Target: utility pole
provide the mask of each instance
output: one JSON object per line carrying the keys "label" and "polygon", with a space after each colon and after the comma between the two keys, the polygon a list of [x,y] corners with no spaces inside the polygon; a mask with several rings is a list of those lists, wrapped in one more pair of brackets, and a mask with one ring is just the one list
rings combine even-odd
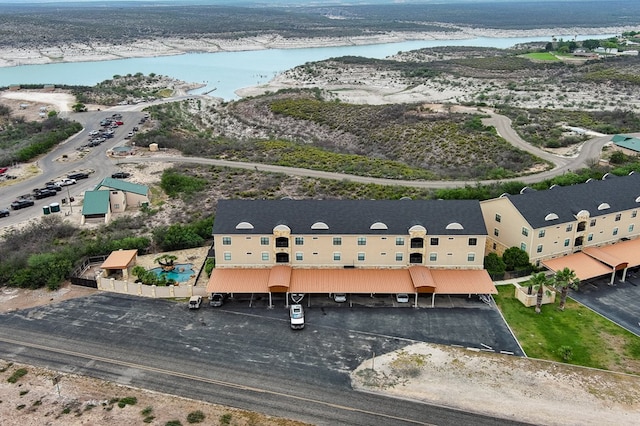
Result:
{"label": "utility pole", "polygon": [[70,214],[74,213],[73,212],[72,205],[71,200],[72,202],[70,195],[69,187],[68,184],[66,188],[67,190],[68,197],[67,199],[69,203],[70,210]]}

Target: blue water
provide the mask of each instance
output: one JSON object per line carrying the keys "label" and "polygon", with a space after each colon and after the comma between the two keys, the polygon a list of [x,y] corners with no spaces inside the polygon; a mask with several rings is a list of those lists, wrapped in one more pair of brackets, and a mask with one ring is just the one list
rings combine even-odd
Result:
{"label": "blue water", "polygon": [[168,279],[172,279],[177,282],[185,282],[189,280],[191,276],[196,274],[193,269],[193,264],[176,264],[174,270],[167,272],[163,271],[161,267],[154,268],[149,271],[152,272],[159,276],[164,276]]}
{"label": "blue water", "polygon": [[[216,89],[210,95],[230,100],[239,98],[234,92],[239,89],[266,83],[279,73],[306,63],[330,58],[350,55],[381,59],[402,51],[444,46],[466,46],[508,48],[517,44],[538,41],[551,41],[551,35],[545,37],[491,38],[486,37],[462,40],[452,40],[410,41],[395,43],[353,46],[289,49],[277,49],[237,52],[197,53],[149,58],[137,58],[91,62],[61,63],[41,65],[29,65],[0,68],[0,87],[15,84],[58,84],[91,86],[117,75],[134,74],[140,72],[144,74],[154,73],[168,76],[192,83],[201,83],[207,85],[193,93],[203,93]],[[613,34],[600,35],[576,36],[576,40],[609,38]],[[572,40],[574,35],[554,35],[559,39]]]}

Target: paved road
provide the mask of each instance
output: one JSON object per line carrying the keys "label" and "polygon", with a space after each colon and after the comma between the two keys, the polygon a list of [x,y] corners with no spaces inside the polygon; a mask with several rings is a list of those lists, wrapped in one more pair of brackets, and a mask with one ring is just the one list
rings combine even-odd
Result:
{"label": "paved road", "polygon": [[[7,206],[18,196],[30,193],[33,188],[40,187],[47,181],[61,177],[74,170],[87,169],[96,171],[89,180],[82,182],[70,189],[71,193],[66,195],[66,188],[60,196],[36,201],[36,207],[13,212],[11,217],[2,219],[2,226],[12,225],[42,215],[41,207],[60,200],[68,195],[74,196],[94,187],[103,177],[108,176],[116,169],[116,163],[138,163],[151,162],[192,163],[255,170],[299,176],[385,185],[397,185],[428,189],[452,188],[510,181],[519,181],[525,183],[532,183],[585,167],[599,157],[603,146],[610,141],[610,136],[595,137],[584,143],[576,157],[561,157],[544,151],[529,144],[520,138],[511,126],[511,119],[485,110],[491,117],[484,119],[484,124],[494,126],[499,134],[509,142],[518,147],[555,164],[553,169],[540,173],[511,179],[479,181],[422,181],[383,179],[265,164],[179,156],[130,157],[118,160],[108,159],[105,154],[106,150],[122,143],[124,135],[132,129],[142,115],[140,111],[148,105],[198,97],[202,95],[182,95],[172,98],[156,101],[152,103],[113,107],[104,111],[81,113],[67,113],[69,118],[81,122],[85,129],[65,143],[58,147],[38,162],[44,173],[34,178],[5,188],[0,194],[0,207]],[[94,149],[79,162],[61,162],[56,160],[85,143],[89,130],[99,127],[99,120],[115,112],[122,113],[125,124],[118,132],[117,137]]]}
{"label": "paved road", "polygon": [[[99,122],[104,118],[112,115],[113,111],[97,111],[81,113],[67,113],[70,119],[80,122],[83,126],[83,130],[58,146],[52,151],[39,159],[37,163],[43,173],[31,178],[2,188],[0,192],[0,208],[7,208],[18,196],[30,194],[33,189],[43,187],[45,182],[58,180],[75,171],[91,171],[90,179],[78,180],[77,184],[64,187],[58,196],[35,200],[35,206],[11,212],[10,216],[2,219],[1,226],[13,225],[42,215],[42,207],[54,202],[61,203],[62,198],[77,197],[86,191],[94,188],[102,179],[111,175],[117,168],[117,160],[106,157],[106,151],[116,146],[123,144],[125,135],[137,125],[139,120],[144,114],[140,112],[122,112],[124,125],[116,129],[115,137],[96,147],[92,148],[75,160],[70,160],[76,157],[77,148],[88,143],[89,138],[88,133],[92,130],[100,128]],[[64,159],[65,154],[69,160]]]}
{"label": "paved road", "polygon": [[[96,377],[120,383],[323,425],[385,425],[440,424],[509,425],[515,422],[351,390],[348,374],[360,363],[371,358],[373,352],[380,354],[399,349],[415,342],[447,338],[451,329],[456,342],[476,346],[490,338],[482,333],[510,334],[494,310],[477,301],[478,306],[461,309],[375,309],[312,308],[307,310],[307,327],[300,332],[289,329],[287,310],[283,306],[274,309],[252,308],[230,304],[220,309],[206,307],[192,312],[182,303],[99,293],[89,297],[0,315],[0,358],[53,368],[66,372]],[[499,339],[506,349],[513,348],[514,342],[505,337]]]}
{"label": "paved road", "polygon": [[577,301],[622,327],[635,334],[640,337],[640,272],[636,272],[630,273],[625,282],[621,282],[617,278],[614,285],[609,285],[609,277],[600,278],[581,283],[579,291],[571,291],[570,296]]}

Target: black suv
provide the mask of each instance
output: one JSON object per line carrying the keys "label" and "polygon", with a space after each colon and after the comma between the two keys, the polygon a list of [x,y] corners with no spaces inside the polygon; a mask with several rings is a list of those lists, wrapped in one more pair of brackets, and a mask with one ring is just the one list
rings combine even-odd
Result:
{"label": "black suv", "polygon": [[57,191],[53,189],[45,188],[41,188],[43,189],[38,189],[34,190],[34,198],[39,199],[55,196],[57,195]]}
{"label": "black suv", "polygon": [[11,205],[11,209],[16,210],[24,208],[31,206],[34,206],[35,202],[33,200],[25,199],[21,199],[14,201]]}
{"label": "black suv", "polygon": [[111,178],[120,179],[125,179],[131,176],[131,174],[127,172],[117,172],[113,174],[112,173]]}
{"label": "black suv", "polygon": [[10,211],[7,209],[0,209],[0,217],[6,217],[10,216]]}
{"label": "black suv", "polygon": [[85,179],[89,178],[89,174],[88,173],[84,173],[80,172],[78,173],[73,173],[68,175],[67,178],[69,179],[73,179],[77,180],[81,179]]}

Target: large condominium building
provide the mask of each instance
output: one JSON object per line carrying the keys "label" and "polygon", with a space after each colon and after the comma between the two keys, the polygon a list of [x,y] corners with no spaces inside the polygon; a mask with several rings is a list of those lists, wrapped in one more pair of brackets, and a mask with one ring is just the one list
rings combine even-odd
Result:
{"label": "large condominium building", "polygon": [[562,187],[554,186],[547,190],[537,191],[526,189],[517,195],[506,195],[480,203],[488,232],[487,243],[487,252],[493,251],[500,254],[510,247],[518,247],[527,252],[532,263],[545,266],[554,271],[566,267],[573,269],[582,280],[612,272],[612,281],[617,270],[622,270],[622,280],[627,267],[639,266],[640,239],[635,240],[640,234],[640,219],[637,214],[640,209],[640,173],[621,177],[606,174],[602,180],[590,180],[586,183]]}
{"label": "large condominium building", "polygon": [[479,202],[470,200],[257,200],[221,200],[218,204],[213,231],[216,267],[206,289],[211,293],[284,293],[304,294],[339,293],[415,293],[428,293],[432,298],[436,294],[480,294],[495,293],[495,287],[482,267],[487,236]]}

